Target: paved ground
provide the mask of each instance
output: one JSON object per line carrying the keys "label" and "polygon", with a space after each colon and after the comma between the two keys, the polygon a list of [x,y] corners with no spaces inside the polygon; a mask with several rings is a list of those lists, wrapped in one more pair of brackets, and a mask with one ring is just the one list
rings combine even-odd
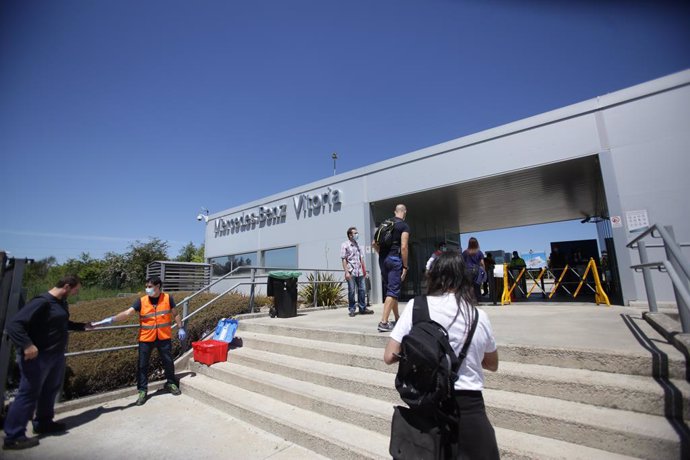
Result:
{"label": "paved ground", "polygon": [[39,446],[21,451],[0,451],[0,458],[8,460],[33,459],[70,460],[93,459],[105,460],[138,459],[153,460],[162,459],[263,459],[280,460],[295,459],[316,460],[325,458],[229,416],[224,413],[184,395],[177,397],[161,392],[154,395],[142,406],[134,406],[134,396],[60,414],[58,418],[69,426],[68,432],[58,436],[41,437]]}
{"label": "paved ground", "polygon": [[[239,458],[246,459],[301,459],[322,458],[314,453],[246,424],[186,396],[176,397],[164,393],[156,394],[142,407],[133,406],[134,391],[129,388],[126,398],[121,391],[115,399],[99,403],[93,398],[82,402],[87,406],[65,412],[67,405],[57,418],[68,423],[69,432],[61,436],[41,438],[41,446],[20,452],[0,451],[2,459],[75,459],[98,458],[107,460],[124,458],[139,459]],[[670,356],[682,356],[670,346],[641,318],[642,308],[610,307],[581,303],[556,304],[550,303],[515,303],[507,306],[483,306],[491,320],[499,347],[507,344],[624,352],[646,356],[648,352],[639,344],[631,332],[629,324],[637,327]],[[264,317],[240,320],[239,337],[243,321],[290,324],[298,327],[379,334],[376,327],[381,315],[382,305],[373,305],[375,314],[349,318],[346,308],[300,312],[296,318],[274,318]]]}

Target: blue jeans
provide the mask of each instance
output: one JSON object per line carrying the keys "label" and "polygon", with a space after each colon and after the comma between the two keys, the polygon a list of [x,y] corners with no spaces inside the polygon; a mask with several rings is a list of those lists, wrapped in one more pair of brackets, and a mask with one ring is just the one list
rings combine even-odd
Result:
{"label": "blue jeans", "polygon": [[347,279],[348,287],[348,293],[349,311],[354,313],[355,309],[355,288],[357,291],[357,298],[359,306],[359,312],[364,311],[366,307],[365,294],[365,276],[356,276],[352,275],[348,281]]}
{"label": "blue jeans", "polygon": [[16,440],[25,436],[27,424],[34,414],[36,422],[40,424],[52,421],[54,417],[54,404],[63,382],[65,366],[65,359],[63,351],[39,352],[38,356],[31,360],[25,360],[21,351],[17,359],[21,374],[19,389],[16,397],[10,406],[4,425],[4,430],[8,441]]}
{"label": "blue jeans", "polygon": [[178,384],[175,377],[174,364],[172,356],[172,347],[170,339],[164,340],[156,340],[152,342],[139,342],[137,385],[138,391],[147,391],[148,387],[148,373],[150,356],[154,348],[157,348],[160,357],[163,364],[167,384]]}

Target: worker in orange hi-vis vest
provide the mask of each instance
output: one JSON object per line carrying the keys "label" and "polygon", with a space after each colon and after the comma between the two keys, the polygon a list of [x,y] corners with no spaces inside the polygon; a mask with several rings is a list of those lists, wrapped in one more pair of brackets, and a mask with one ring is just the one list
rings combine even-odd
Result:
{"label": "worker in orange hi-vis vest", "polygon": [[156,348],[163,363],[166,380],[165,388],[173,395],[180,395],[181,393],[175,374],[171,343],[173,318],[178,328],[178,339],[183,342],[186,338],[186,333],[182,325],[180,315],[176,313],[174,300],[171,295],[161,291],[162,283],[160,277],[154,276],[146,279],[146,295],[136,300],[132,306],[114,316],[109,317],[91,325],[96,327],[108,325],[124,320],[136,311],[139,315],[140,327],[138,341],[138,363],[137,384],[138,394],[137,405],[143,405],[147,400],[149,360],[152,350]]}

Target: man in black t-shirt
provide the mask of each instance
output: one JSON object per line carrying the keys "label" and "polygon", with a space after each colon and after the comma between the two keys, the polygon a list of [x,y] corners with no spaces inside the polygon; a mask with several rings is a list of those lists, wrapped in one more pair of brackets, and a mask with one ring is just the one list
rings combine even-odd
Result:
{"label": "man in black t-shirt", "polygon": [[378,327],[378,332],[390,332],[393,328],[395,322],[389,322],[390,313],[393,312],[395,321],[399,319],[398,304],[398,299],[400,295],[402,284],[408,272],[408,247],[410,231],[409,225],[404,221],[407,211],[405,205],[400,204],[395,207],[394,227],[392,235],[393,241],[390,249],[384,252],[374,245],[375,250],[379,251],[379,262],[385,299],[382,317]]}

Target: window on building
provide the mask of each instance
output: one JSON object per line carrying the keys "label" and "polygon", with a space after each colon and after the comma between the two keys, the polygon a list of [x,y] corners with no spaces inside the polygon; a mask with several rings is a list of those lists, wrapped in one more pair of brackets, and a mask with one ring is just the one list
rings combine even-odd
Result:
{"label": "window on building", "polygon": [[213,268],[213,276],[222,276],[239,267],[246,266],[257,266],[257,260],[256,253],[245,253],[236,255],[224,256],[210,259],[209,262]]}
{"label": "window on building", "polygon": [[295,246],[289,247],[263,251],[263,266],[271,268],[298,268],[297,262],[297,249]]}

